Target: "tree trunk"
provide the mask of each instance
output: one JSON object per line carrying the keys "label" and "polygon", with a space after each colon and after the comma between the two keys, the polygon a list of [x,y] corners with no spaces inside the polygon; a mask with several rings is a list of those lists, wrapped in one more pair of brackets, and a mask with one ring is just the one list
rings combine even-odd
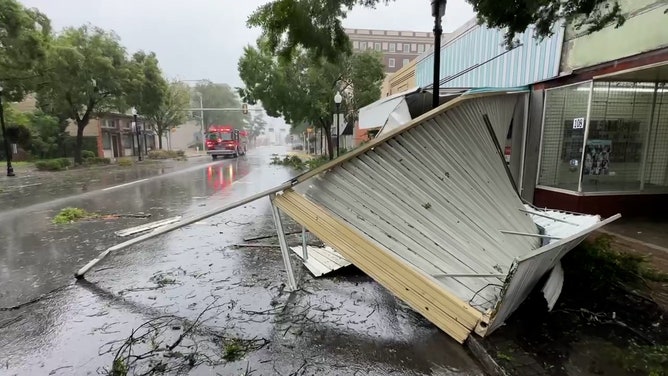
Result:
{"label": "tree trunk", "polygon": [[320,121],[322,129],[324,133],[327,146],[328,155],[328,159],[331,160],[334,158],[334,151],[332,138],[331,131],[331,127],[324,121],[322,120]]}
{"label": "tree trunk", "polygon": [[157,127],[156,132],[158,136],[158,146],[161,151],[163,148],[163,130]]}
{"label": "tree trunk", "polygon": [[77,122],[77,132],[74,157],[75,164],[80,165],[82,164],[82,153],[84,128],[88,124],[83,122]]}

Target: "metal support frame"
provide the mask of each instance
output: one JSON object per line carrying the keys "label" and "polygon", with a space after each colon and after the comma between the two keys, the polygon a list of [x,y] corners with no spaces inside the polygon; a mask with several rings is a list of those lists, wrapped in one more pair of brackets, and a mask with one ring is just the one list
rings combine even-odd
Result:
{"label": "metal support frame", "polygon": [[217,215],[275,193],[290,188],[297,181],[289,181],[270,189],[255,194],[240,200],[186,219],[182,219],[180,222],[153,230],[153,231],[108,248],[99,254],[97,258],[93,259],[75,273],[75,277],[79,279],[83,278],[86,273],[111,253],[117,251],[121,250],[142,242],[187,226],[208,218]]}
{"label": "metal support frame", "polygon": [[580,162],[580,167],[578,183],[578,193],[583,191],[582,185],[583,181],[584,163],[587,141],[588,141],[590,124],[590,120],[592,104],[594,88],[594,83],[593,79],[590,83],[590,87],[587,108],[584,133],[582,150]]}
{"label": "metal support frame", "polygon": [[290,259],[289,249],[287,243],[281,217],[279,208],[274,204],[274,199],[275,195],[273,194],[269,196],[271,203],[272,213],[276,228],[282,256],[286,270],[288,279],[288,287],[290,291],[294,291],[297,289],[297,285],[292,266]]}
{"label": "metal support frame", "polygon": [[640,191],[644,191],[646,169],[646,165],[648,156],[648,148],[650,139],[651,129],[654,121],[656,106],[659,83],[656,81],[655,85],[652,102],[647,130],[644,142],[643,151],[643,155],[641,164],[640,181]]}
{"label": "metal support frame", "polygon": [[303,260],[305,263],[308,259],[307,239],[306,236],[306,228],[302,226],[302,254]]}

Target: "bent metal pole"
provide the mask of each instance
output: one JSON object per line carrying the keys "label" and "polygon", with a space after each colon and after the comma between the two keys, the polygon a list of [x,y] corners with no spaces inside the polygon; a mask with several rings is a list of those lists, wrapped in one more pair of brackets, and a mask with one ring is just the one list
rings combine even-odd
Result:
{"label": "bent metal pole", "polygon": [[154,231],[108,248],[76,272],[74,275],[77,279],[82,279],[87,272],[112,252],[118,251],[158,236],[181,228],[246,204],[257,200],[264,197],[284,190],[291,187],[298,182],[296,178],[292,180],[270,189],[256,194],[230,204],[206,212],[200,215],[192,217],[168,226],[154,230]]}

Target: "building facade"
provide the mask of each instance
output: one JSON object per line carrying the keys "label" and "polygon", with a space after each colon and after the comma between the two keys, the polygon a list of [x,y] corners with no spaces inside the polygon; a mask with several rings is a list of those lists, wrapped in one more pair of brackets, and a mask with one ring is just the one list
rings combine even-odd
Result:
{"label": "building facade", "polygon": [[[386,68],[386,73],[394,73],[410,63],[414,59],[425,52],[433,49],[434,38],[433,33],[429,32],[405,31],[381,30],[361,29],[345,29],[346,33],[351,40],[354,51],[375,50],[383,54],[383,61]],[[443,40],[447,39],[449,33],[444,33]]]}
{"label": "building facade", "polygon": [[[664,215],[668,207],[668,33],[664,26],[667,20],[665,0],[620,0],[626,23],[618,28],[610,26],[592,34],[584,33],[567,24],[555,28],[552,36],[539,40],[534,39],[532,28],[518,36],[521,45],[508,51],[503,44],[503,31],[489,29],[472,21],[455,31],[442,46],[441,88],[522,87],[527,93],[523,102],[524,116],[513,121],[509,144],[511,169],[521,195],[537,206],[604,215],[645,216]],[[415,74],[416,86],[429,88],[433,79],[433,53],[429,52],[417,57]],[[385,87],[388,94],[392,91],[391,77]]]}
{"label": "building facade", "polygon": [[639,215],[647,216],[662,215],[668,207],[668,33],[664,27],[666,2],[654,0],[622,0],[621,5],[627,21],[621,28],[609,27],[592,34],[583,34],[570,27],[566,27],[565,40],[561,53],[560,77],[533,85],[533,107],[541,110],[542,119],[532,122],[527,145],[538,157],[526,166],[530,180],[523,183],[531,190],[535,204],[542,206],[558,203],[564,209],[583,212],[593,212],[609,215],[619,212],[626,216]]}
{"label": "building facade", "polygon": [[[474,18],[452,33],[441,49],[440,75],[442,88],[512,87],[521,86],[555,77],[559,74],[560,54],[564,36],[564,28],[559,26],[555,27],[553,35],[542,40],[535,39],[533,28],[518,36],[519,44],[516,48],[508,50],[504,44],[504,30],[491,29],[479,24]],[[416,69],[416,84],[424,88],[433,84],[433,51],[418,58]]]}
{"label": "building facade", "polygon": [[[84,129],[84,137],[96,137],[97,141],[97,150],[92,150],[100,157],[112,158],[113,159],[136,155],[136,150],[138,142],[142,148],[142,154],[146,154],[149,151],[156,149],[155,133],[151,130],[145,130],[146,126],[140,118],[138,122],[142,131],[138,141],[137,135],[132,128],[133,116],[129,115],[114,113],[106,113],[90,120],[88,125]],[[77,125],[73,122],[65,130],[72,136],[76,136],[77,130]]]}

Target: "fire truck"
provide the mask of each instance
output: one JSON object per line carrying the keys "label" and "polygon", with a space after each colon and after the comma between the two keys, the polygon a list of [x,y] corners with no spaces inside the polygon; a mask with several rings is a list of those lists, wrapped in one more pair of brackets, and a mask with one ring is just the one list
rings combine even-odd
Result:
{"label": "fire truck", "polygon": [[212,159],[216,160],[220,156],[225,157],[230,156],[234,158],[238,157],[240,155],[245,155],[247,148],[247,132],[242,130],[235,129],[235,127],[231,125],[213,125],[208,128],[206,136],[206,148],[207,154],[212,156]]}

